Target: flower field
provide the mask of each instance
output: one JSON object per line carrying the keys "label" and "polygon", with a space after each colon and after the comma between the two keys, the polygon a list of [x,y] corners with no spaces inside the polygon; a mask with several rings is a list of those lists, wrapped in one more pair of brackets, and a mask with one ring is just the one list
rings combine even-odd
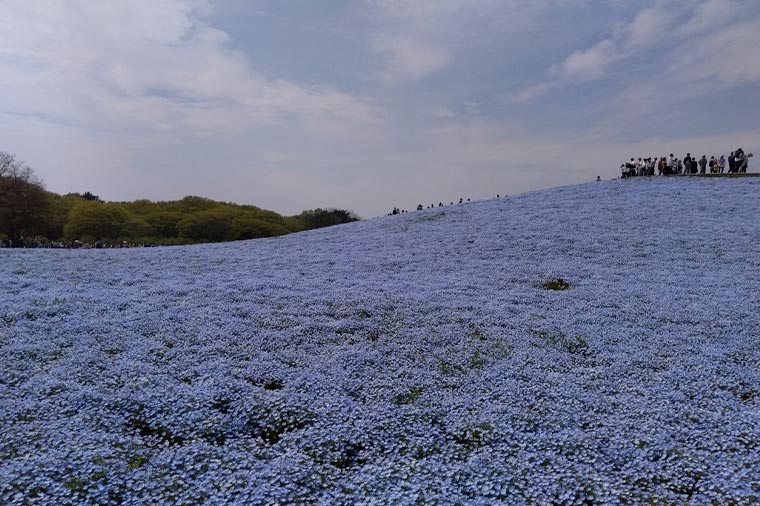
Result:
{"label": "flower field", "polygon": [[184,504],[319,505],[680,504],[746,505],[760,500],[760,180],[642,178],[593,183],[370,220],[271,239],[202,246],[116,250],[0,250],[0,504]]}

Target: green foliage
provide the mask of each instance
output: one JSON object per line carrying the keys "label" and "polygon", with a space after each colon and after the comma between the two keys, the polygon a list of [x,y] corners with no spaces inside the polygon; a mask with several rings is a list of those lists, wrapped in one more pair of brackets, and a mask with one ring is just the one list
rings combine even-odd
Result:
{"label": "green foliage", "polygon": [[569,283],[563,279],[559,278],[557,279],[553,279],[545,282],[542,285],[543,288],[549,290],[560,291],[569,289],[570,287]]}
{"label": "green foliage", "polygon": [[467,426],[461,430],[452,434],[452,439],[459,445],[470,451],[485,445],[494,432],[493,426],[487,422],[478,423],[480,424]]}
{"label": "green foliage", "polygon": [[114,240],[124,237],[128,234],[128,226],[130,219],[129,214],[116,204],[106,203],[101,203],[94,201],[84,201],[75,205],[69,212],[67,222],[64,228],[64,237],[71,239],[86,237],[96,240],[103,240],[107,239]]}
{"label": "green foliage", "polygon": [[572,355],[579,355],[584,356],[590,353],[590,346],[586,337],[582,335],[578,335],[569,337],[560,332],[558,333],[551,333],[547,331],[539,329],[530,329],[530,332],[540,337],[543,341],[552,346],[567,352]]}
{"label": "green foliage", "polygon": [[413,403],[416,399],[422,395],[423,391],[421,387],[413,386],[409,388],[409,392],[397,395],[393,399],[393,403],[397,405],[402,405],[409,404]]}
{"label": "green foliage", "polygon": [[211,242],[219,242],[234,239],[231,235],[231,221],[228,213],[223,210],[209,209],[197,212],[183,219],[179,224],[179,230],[180,236],[191,240],[200,242],[204,240]]}
{"label": "green foliage", "polygon": [[70,210],[77,204],[86,201],[79,194],[73,193],[62,196],[48,191],[47,196],[49,204],[45,219],[45,226],[43,234],[47,239],[56,240],[64,237],[64,227],[66,224]]}
{"label": "green foliage", "polygon": [[358,217],[350,211],[338,209],[323,209],[319,208],[317,209],[305,211],[296,217],[301,223],[304,229],[312,229],[319,228],[356,221],[358,221]]}
{"label": "green foliage", "polygon": [[16,245],[20,244],[23,237],[28,237],[41,234],[45,228],[45,218],[49,208],[49,202],[42,184],[36,177],[32,169],[8,153],[0,152],[0,231]]}
{"label": "green foliage", "polygon": [[143,199],[130,202],[103,202],[98,195],[89,192],[60,195],[45,191],[31,169],[7,153],[0,152],[0,238],[12,240],[20,246],[22,238],[40,237],[50,240],[112,241],[162,245],[187,244],[251,239],[275,236],[359,220],[351,211],[337,209],[318,209],[305,211],[298,215],[286,217],[255,206],[220,202],[197,196],[187,196],[177,201],[155,202]]}

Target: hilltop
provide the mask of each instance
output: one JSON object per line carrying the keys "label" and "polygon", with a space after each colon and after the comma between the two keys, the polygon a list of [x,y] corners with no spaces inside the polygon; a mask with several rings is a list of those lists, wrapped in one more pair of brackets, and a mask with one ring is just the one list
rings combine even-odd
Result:
{"label": "hilltop", "polygon": [[599,182],[364,221],[255,241],[150,249],[69,251],[2,251],[0,301],[0,420],[0,503],[19,504],[32,497],[44,505],[71,500],[105,503],[264,504],[747,504],[760,499],[758,404],[760,400],[760,180],[645,178]]}

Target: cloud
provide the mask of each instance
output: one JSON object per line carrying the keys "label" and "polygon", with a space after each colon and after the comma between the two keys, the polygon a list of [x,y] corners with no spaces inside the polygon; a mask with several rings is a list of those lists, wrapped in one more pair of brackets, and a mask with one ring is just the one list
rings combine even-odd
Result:
{"label": "cloud", "polygon": [[673,53],[669,72],[670,80],[682,84],[693,82],[711,82],[714,88],[719,88],[760,81],[760,60],[756,56],[757,49],[760,45],[760,32],[757,28],[757,19],[731,24],[730,29],[709,31],[685,42]]}
{"label": "cloud", "polygon": [[212,5],[204,1],[150,0],[95,2],[73,0],[64,4],[51,0],[36,2],[11,1],[0,4],[0,29],[4,35],[0,43],[0,60],[6,75],[3,97],[9,104],[3,109],[14,114],[43,117],[55,122],[112,129],[146,128],[158,132],[183,129],[203,135],[275,122],[284,117],[317,117],[359,121],[372,115],[371,107],[346,93],[323,86],[305,86],[259,73],[242,53],[232,47],[228,35],[206,23]]}
{"label": "cloud", "polygon": [[[555,16],[573,2],[558,2],[554,0],[364,0],[375,23],[375,32],[372,36],[371,47],[382,59],[384,66],[381,72],[386,81],[395,84],[416,81],[448,67],[455,66],[463,53],[479,45],[486,46],[490,43],[503,43],[512,37],[518,37],[530,31],[550,13]],[[510,53],[504,52],[499,56],[503,60],[510,58]]]}
{"label": "cloud", "polygon": [[609,66],[614,63],[630,57],[657,44],[669,36],[669,28],[674,20],[674,13],[666,9],[657,7],[649,7],[638,12],[632,21],[617,30],[612,37],[603,40],[585,50],[577,50],[572,53],[561,63],[553,66],[549,69],[550,74],[561,81],[576,82],[598,79],[605,75]]}
{"label": "cloud", "polygon": [[[194,0],[84,1],[8,0],[0,3],[0,64],[4,74],[0,95],[0,149],[15,152],[33,166],[52,191],[92,191],[107,199],[177,198],[189,193],[253,204],[291,214],[312,207],[349,207],[368,217],[391,209],[466,197],[477,198],[593,179],[616,173],[622,156],[677,150],[676,140],[693,151],[701,145],[687,142],[693,132],[717,131],[720,139],[736,138],[752,151],[751,138],[731,121],[704,122],[696,111],[681,122],[673,118],[679,101],[758,82],[756,15],[750,3],[725,0],[648,0],[646,4],[592,0],[370,0],[318,7],[308,0],[217,3]],[[753,99],[752,91],[738,90],[724,111],[733,115],[741,98]],[[505,108],[503,97],[512,85],[516,88],[509,101],[522,107]],[[580,93],[558,93],[545,103],[541,98],[574,85]],[[262,10],[288,22],[272,27]],[[311,23],[331,30],[299,30]],[[708,145],[712,136],[697,139]]]}
{"label": "cloud", "polygon": [[558,87],[558,82],[545,82],[531,85],[515,93],[509,94],[506,98],[506,102],[512,104],[526,104],[534,101],[535,99],[548,94]]}
{"label": "cloud", "polygon": [[406,38],[387,35],[380,35],[375,41],[373,47],[375,51],[385,57],[388,65],[384,75],[387,81],[393,82],[398,79],[405,80],[417,80],[446,66],[451,60],[451,56],[441,48]]}
{"label": "cloud", "polygon": [[576,51],[571,54],[560,64],[550,68],[550,74],[560,80],[573,81],[580,81],[596,79],[604,75],[608,65],[620,58],[620,54],[614,42],[609,39],[607,39],[586,50],[582,50]]}
{"label": "cloud", "polygon": [[[755,82],[760,64],[757,59],[750,56],[758,46],[760,35],[756,28],[757,14],[748,3],[740,3],[733,0],[700,0],[689,2],[659,2],[654,6],[641,9],[631,21],[615,28],[610,36],[587,48],[573,51],[561,62],[550,67],[548,71],[549,79],[526,87],[510,94],[507,102],[524,104],[568,85],[584,83],[610,77],[610,69],[646,54],[650,56],[646,83],[635,78],[623,81],[622,92],[604,102],[630,103],[633,108],[640,108],[643,100],[647,110],[652,110],[652,96],[659,96],[658,103],[674,100],[691,98],[737,84]],[[744,11],[750,20],[740,18]]]}
{"label": "cloud", "polygon": [[616,37],[619,41],[619,44],[622,48],[621,52],[624,56],[633,54],[637,51],[643,50],[655,45],[671,37],[671,28],[675,20],[675,12],[661,7],[644,8],[638,13],[630,24],[624,27]]}
{"label": "cloud", "polygon": [[717,30],[721,31],[730,27],[737,18],[742,8],[740,4],[733,0],[707,0],[698,4],[690,18],[679,27],[678,38],[683,38],[707,33],[711,31]]}
{"label": "cloud", "polygon": [[619,88],[616,92],[600,101],[599,106],[609,117],[628,122],[639,121],[648,122],[652,114],[662,114],[679,111],[683,102],[745,85],[757,85],[760,81],[760,61],[753,56],[760,44],[760,33],[757,29],[758,16],[752,16],[719,29],[695,29],[704,26],[705,12],[711,12],[718,6],[726,3],[721,0],[706,2],[683,22],[680,39],[661,56],[660,69],[642,78],[633,79]]}

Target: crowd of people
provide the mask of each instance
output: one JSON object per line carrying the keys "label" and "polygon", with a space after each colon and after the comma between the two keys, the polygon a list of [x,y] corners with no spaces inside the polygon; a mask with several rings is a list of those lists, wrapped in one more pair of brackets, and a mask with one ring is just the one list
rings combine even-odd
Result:
{"label": "crowd of people", "polygon": [[652,175],[678,175],[705,174],[709,173],[718,174],[726,172],[727,167],[727,173],[746,173],[748,165],[748,158],[754,155],[745,153],[741,147],[726,157],[722,155],[718,158],[712,155],[708,161],[705,154],[699,159],[689,153],[682,159],[676,157],[671,153],[668,157],[632,158],[621,165],[622,178]]}
{"label": "crowd of people", "polygon": [[[442,202],[437,203],[439,204],[431,204],[427,206],[423,206],[423,204],[418,204],[416,208],[417,211],[420,211],[424,209],[432,209],[436,207],[443,207],[447,205]],[[401,209],[395,206],[392,211],[387,214],[387,216],[409,213],[407,212],[409,211]],[[463,198],[459,198],[458,204],[462,204],[471,202],[470,198],[465,199]],[[501,198],[501,194],[497,194],[495,198]],[[455,204],[452,200],[449,205],[453,205]],[[507,195],[504,196],[507,197]]]}
{"label": "crowd of people", "polygon": [[[61,249],[103,249],[126,248],[143,247],[154,246],[151,244],[143,244],[129,243],[125,241],[121,242],[116,242],[96,241],[91,243],[77,240],[71,241],[51,241],[46,239],[35,238],[31,239],[26,239],[19,245],[15,247],[28,248]],[[0,239],[0,248],[11,248],[15,246],[12,241]]]}

